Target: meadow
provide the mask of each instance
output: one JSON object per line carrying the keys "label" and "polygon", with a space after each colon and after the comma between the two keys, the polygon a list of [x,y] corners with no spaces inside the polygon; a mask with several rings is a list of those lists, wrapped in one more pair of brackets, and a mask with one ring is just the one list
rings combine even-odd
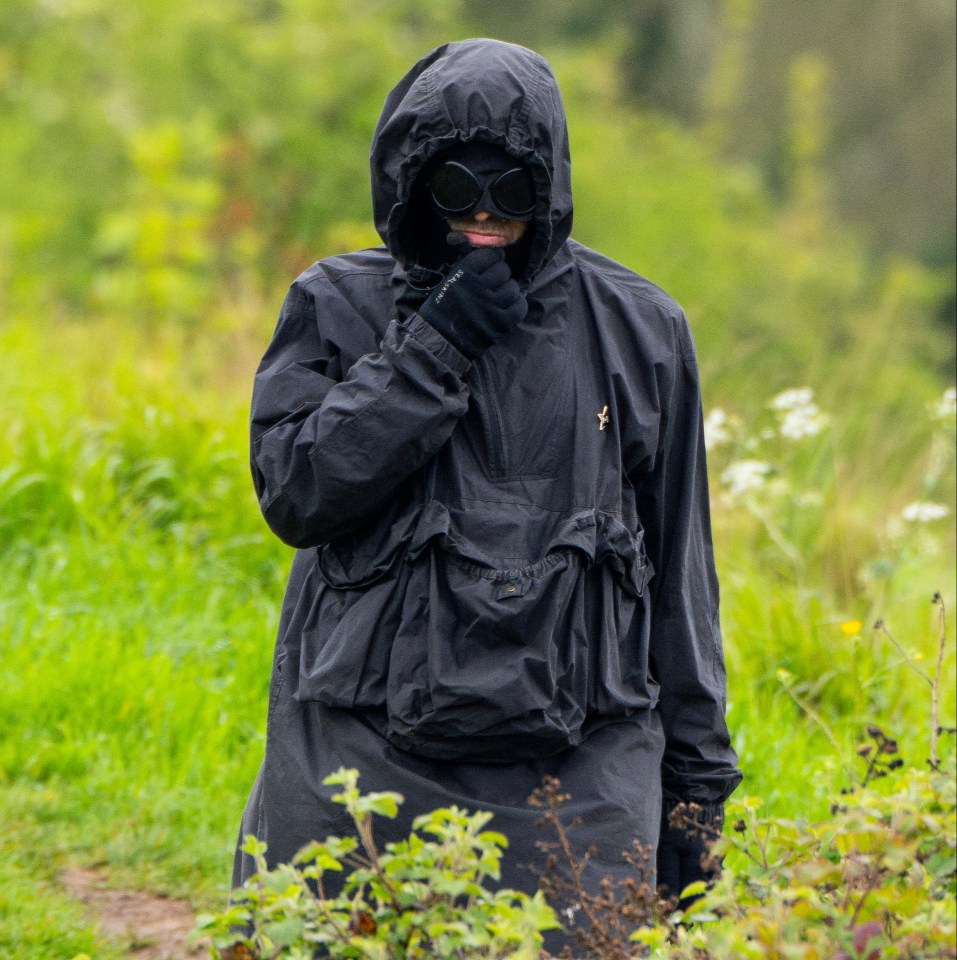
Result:
{"label": "meadow", "polygon": [[[375,240],[365,217],[363,144],[393,72],[373,85],[354,80],[355,116],[319,112],[329,129],[306,136],[303,125],[244,141],[213,111],[195,125],[155,121],[122,126],[110,142],[117,174],[97,196],[95,172],[80,164],[74,194],[61,169],[58,197],[75,199],[64,226],[42,209],[5,219],[0,244],[8,254],[0,318],[0,385],[4,423],[0,451],[0,956],[36,960],[122,957],[125,947],[100,938],[57,880],[68,864],[100,865],[113,883],[186,897],[199,909],[223,903],[240,812],[262,756],[266,693],[278,612],[291,553],[266,530],[252,492],[245,445],[249,390],[288,282],[318,256]],[[896,738],[907,764],[926,765],[931,724],[928,678],[935,669],[941,627],[946,633],[939,725],[955,726],[954,344],[940,313],[949,278],[909,258],[874,257],[863,238],[834,221],[812,147],[795,159],[793,191],[773,197],[752,169],[722,161],[705,134],[621,105],[602,50],[556,52],[553,59],[568,102],[576,173],[576,236],[655,280],[675,295],[692,319],[703,373],[723,629],[729,677],[729,722],[746,778],[740,790],[779,816],[820,818],[861,769],[855,751],[872,723]],[[269,231],[271,201],[306,182],[314,150],[317,168],[304,191],[321,205],[282,206],[285,233]],[[356,29],[328,54],[345,59],[352,41],[372,60],[386,43],[379,33]],[[295,147],[298,170],[267,169],[278,140]],[[384,62],[405,65],[415,44],[405,35]],[[268,94],[247,86],[248,109],[267,117]],[[795,119],[796,141],[816,124],[813,115]],[[275,65],[270,48],[257,48],[261,71]],[[942,737],[940,748],[952,765],[954,738]],[[436,4],[429,30],[448,26]],[[341,210],[331,201],[343,183]]]}

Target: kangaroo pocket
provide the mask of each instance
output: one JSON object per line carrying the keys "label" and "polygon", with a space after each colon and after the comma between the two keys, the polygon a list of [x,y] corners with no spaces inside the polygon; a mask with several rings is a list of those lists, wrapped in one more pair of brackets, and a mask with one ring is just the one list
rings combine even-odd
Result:
{"label": "kangaroo pocket", "polygon": [[387,685],[388,735],[394,744],[429,756],[493,761],[546,756],[578,743],[589,711],[624,713],[649,704],[633,680],[648,654],[641,641],[644,584],[649,572],[641,541],[615,520],[592,513],[570,520],[555,532],[542,559],[504,566],[456,531],[444,511],[426,510],[410,546],[400,620],[391,652]]}

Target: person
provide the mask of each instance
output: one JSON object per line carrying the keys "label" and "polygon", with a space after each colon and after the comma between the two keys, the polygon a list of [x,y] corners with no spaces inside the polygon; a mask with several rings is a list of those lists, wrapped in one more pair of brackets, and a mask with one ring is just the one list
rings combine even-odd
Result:
{"label": "person", "polygon": [[[661,824],[676,802],[698,802],[715,821],[740,778],[724,717],[725,688],[695,349],[682,309],[654,284],[570,238],[573,212],[566,116],[555,78],[546,60],[526,48],[489,39],[446,43],[420,60],[388,95],[373,137],[371,168],[374,219],[384,245],[316,262],[292,284],[255,382],[251,415],[251,461],[256,491],[268,526],[295,551],[282,610],[269,696],[265,755],[239,830],[267,842],[270,863],[287,861],[312,838],[349,832],[351,824],[322,779],[342,766],[359,769],[362,790],[397,790],[406,798],[399,819],[376,824],[382,842],[406,836],[413,817],[442,806],[489,810],[509,842],[501,884],[534,892],[543,856],[529,796],[547,775],[560,779],[580,851],[593,846],[585,882],[628,872],[620,853],[635,839],[658,855],[659,877],[675,893],[702,874],[700,848]],[[239,887],[254,867],[237,849],[233,882]]]}

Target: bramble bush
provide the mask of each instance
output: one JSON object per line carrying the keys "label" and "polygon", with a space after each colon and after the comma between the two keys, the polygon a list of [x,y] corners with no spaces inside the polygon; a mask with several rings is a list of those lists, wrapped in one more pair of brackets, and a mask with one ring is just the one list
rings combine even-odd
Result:
{"label": "bramble bush", "polygon": [[[926,960],[957,957],[957,787],[952,739],[949,756],[941,756],[941,736],[953,737],[954,728],[940,726],[939,705],[947,640],[944,601],[939,592],[932,599],[938,613],[938,651],[936,668],[931,675],[918,669],[930,687],[930,737],[926,763],[909,766],[899,754],[897,741],[873,723],[856,752],[865,769],[859,785],[836,788],[829,818],[817,823],[759,816],[761,799],[745,797],[727,804],[728,835],[712,837],[711,856],[725,860],[725,868],[711,889],[697,883],[683,893],[698,899],[663,925],[636,930],[630,938],[648,949],[633,955],[656,960],[890,960]],[[700,829],[685,814],[682,822],[690,829]]]}
{"label": "bramble bush", "polygon": [[669,925],[637,930],[632,937],[651,951],[632,954],[659,960],[785,960],[877,960],[955,957],[955,782],[952,772],[910,769],[895,779],[887,794],[864,785],[839,797],[828,820],[814,823],[759,816],[761,801],[750,797],[727,805],[731,835],[716,839],[711,855],[733,859],[710,890],[698,886],[685,892],[703,894],[691,907],[673,916]]}
{"label": "bramble bush", "polygon": [[[761,800],[746,797],[727,806],[728,836],[715,838],[711,855],[726,860],[720,877],[710,890],[698,882],[682,892],[696,900],[684,910],[656,897],[645,882],[642,862],[636,857],[636,878],[614,890],[608,884],[592,899],[578,938],[587,960],[870,960],[927,960],[957,956],[955,900],[955,781],[952,768],[945,770],[902,769],[889,790],[877,790],[872,780],[840,795],[828,820],[817,824],[760,815]],[[292,864],[266,869],[263,844],[248,837],[244,849],[258,860],[260,873],[249,880],[226,911],[199,918],[198,931],[213,937],[213,955],[221,960],[302,959],[318,956],[399,960],[410,958],[533,960],[541,954],[541,931],[558,927],[556,915],[543,899],[508,890],[488,891],[483,881],[496,878],[505,837],[482,829],[491,815],[441,809],[419,818],[410,839],[377,852],[371,833],[371,813],[393,816],[401,798],[394,794],[358,794],[356,771],[340,771],[337,781],[346,785],[339,797],[352,814],[360,839],[331,837],[303,848]],[[322,877],[351,863],[353,867],[339,896],[325,896]],[[876,751],[886,753],[892,741],[872,730]],[[622,925],[631,917],[642,924],[629,933]]]}
{"label": "bramble bush", "polygon": [[[256,859],[259,872],[234,894],[234,903],[223,913],[198,918],[198,930],[212,937],[214,956],[223,960],[258,958],[301,960],[315,956],[385,960],[417,958],[535,960],[541,949],[541,931],[559,926],[541,893],[533,897],[510,890],[490,891],[483,882],[499,877],[499,864],[507,839],[501,834],[483,829],[492,816],[484,812],[469,814],[455,808],[440,809],[417,818],[408,840],[377,849],[372,829],[372,814],[394,817],[403,798],[392,792],[360,794],[357,770],[342,769],[323,782],[344,787],[333,799],[345,805],[354,822],[358,837],[331,837],[306,845],[290,863],[268,870],[264,855],[267,847],[253,837],[247,837],[243,849]],[[341,874],[346,866],[353,867],[337,895],[326,892],[329,874]],[[245,928],[249,933],[237,937],[236,928]]]}

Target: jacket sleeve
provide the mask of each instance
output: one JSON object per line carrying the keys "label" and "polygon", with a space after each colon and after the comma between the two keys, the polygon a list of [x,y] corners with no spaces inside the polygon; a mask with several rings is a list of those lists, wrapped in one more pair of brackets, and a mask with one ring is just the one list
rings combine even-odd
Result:
{"label": "jacket sleeve", "polygon": [[693,802],[707,806],[723,802],[741,780],[725,719],[726,679],[718,615],[719,599],[712,544],[709,501],[698,372],[691,334],[683,315],[676,317],[673,377],[663,383],[661,432],[654,468],[637,486],[637,503],[655,573],[650,583],[652,606],[650,668],[660,687],[659,709],[666,740],[662,769],[662,784],[666,809],[678,802]]}
{"label": "jacket sleeve", "polygon": [[[429,460],[447,439],[468,405],[468,389],[461,378],[470,363],[416,314],[407,323],[391,322],[377,350],[374,345],[343,372],[341,351],[327,333],[331,329],[347,330],[352,322],[367,337],[370,331],[345,298],[337,298],[332,282],[322,279],[320,294],[297,281],[289,291],[272,342],[257,372],[251,409],[251,464],[255,488],[266,522],[283,541],[298,548],[325,544],[372,517],[389,499],[401,482]],[[335,319],[319,315],[337,312]]]}

